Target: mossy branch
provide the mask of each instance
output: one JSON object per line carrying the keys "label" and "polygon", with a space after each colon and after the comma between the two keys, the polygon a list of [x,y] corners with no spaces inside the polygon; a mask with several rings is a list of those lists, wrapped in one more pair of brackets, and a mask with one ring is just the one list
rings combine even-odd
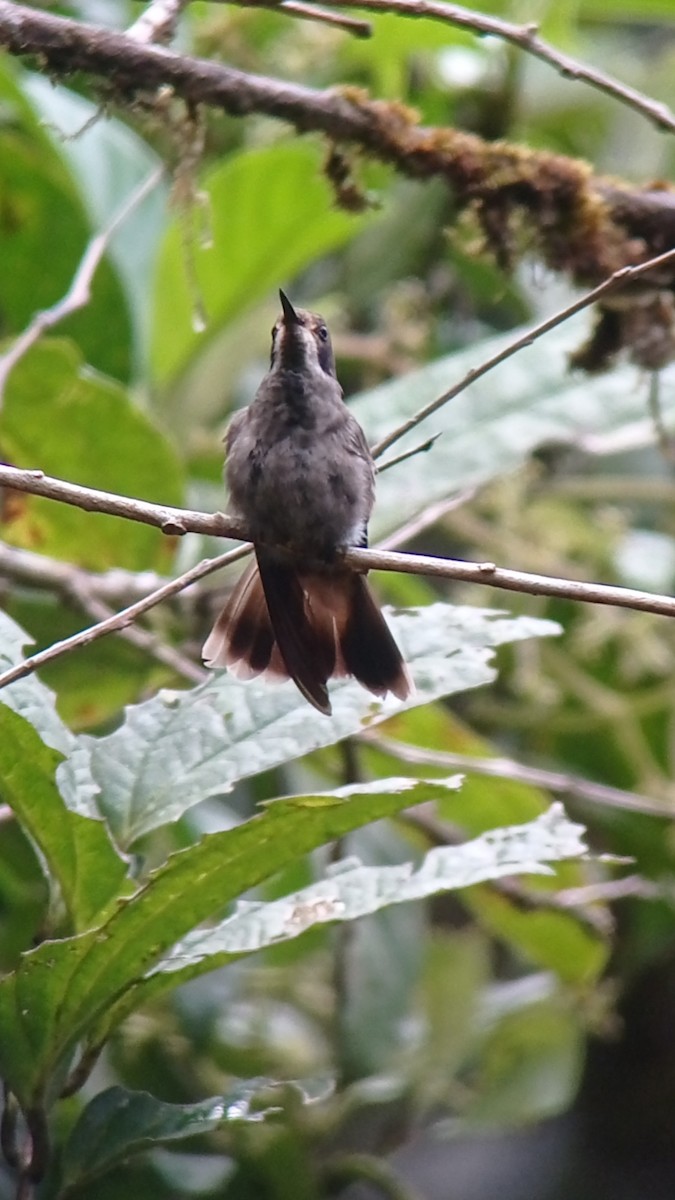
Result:
{"label": "mossy branch", "polygon": [[[492,142],[450,127],[423,127],[413,111],[399,103],[375,100],[356,87],[317,90],[179,54],[120,33],[0,0],[0,43],[16,56],[33,56],[41,69],[62,78],[81,71],[102,82],[109,99],[152,107],[160,89],[170,88],[190,106],[208,105],[241,117],[258,112],[288,123],[300,133],[313,132],[326,136],[332,146],[354,146],[407,176],[419,179],[443,178],[451,191],[457,213],[470,212],[479,226],[486,247],[506,269],[524,252],[537,255],[546,265],[584,286],[598,284],[618,269],[640,263],[675,246],[675,190],[664,186],[641,188],[595,174],[587,162],[502,141]],[[576,364],[590,370],[606,366],[621,348],[628,347],[637,362],[655,369],[671,359],[675,344],[673,311],[674,269],[669,266],[614,294],[600,310],[595,334],[575,359]]]}

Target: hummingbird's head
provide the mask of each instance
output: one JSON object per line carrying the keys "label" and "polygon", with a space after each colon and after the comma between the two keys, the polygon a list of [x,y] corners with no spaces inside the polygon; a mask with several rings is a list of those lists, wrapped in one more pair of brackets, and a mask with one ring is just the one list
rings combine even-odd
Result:
{"label": "hummingbird's head", "polygon": [[335,379],[336,372],[331,340],[326,324],[321,316],[302,309],[295,309],[281,289],[280,296],[283,311],[272,331],[271,367],[302,372],[321,371]]}

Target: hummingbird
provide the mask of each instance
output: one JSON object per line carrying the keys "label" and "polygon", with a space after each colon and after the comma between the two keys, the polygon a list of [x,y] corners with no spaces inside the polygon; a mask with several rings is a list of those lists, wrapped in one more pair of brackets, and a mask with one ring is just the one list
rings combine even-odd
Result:
{"label": "hummingbird", "polygon": [[322,316],[298,308],[280,291],[282,314],[272,329],[271,364],[250,406],[234,416],[227,431],[225,472],[232,512],[246,521],[256,557],[237,583],[203,647],[203,658],[208,667],[227,667],[238,678],[292,679],[306,700],[326,716],[332,714],[327,684],[331,677],[351,676],[380,698],[391,692],[403,701],[414,689],[405,662],[363,574],[348,568],[340,561],[340,552],[350,546],[367,547],[367,528],[375,496],[375,466],[362,428],[345,403],[337,376],[329,331]]}

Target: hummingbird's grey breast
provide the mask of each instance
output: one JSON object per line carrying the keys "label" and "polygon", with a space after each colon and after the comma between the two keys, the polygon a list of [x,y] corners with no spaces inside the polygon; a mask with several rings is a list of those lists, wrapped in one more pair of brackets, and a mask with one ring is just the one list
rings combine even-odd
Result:
{"label": "hummingbird's grey breast", "polygon": [[272,366],[250,407],[232,421],[228,438],[227,478],[233,507],[246,519],[253,541],[288,547],[306,558],[330,558],[340,546],[365,544],[367,525],[374,499],[374,465],[362,429],[345,404],[338,381],[310,358],[302,370],[285,368],[282,362]]}

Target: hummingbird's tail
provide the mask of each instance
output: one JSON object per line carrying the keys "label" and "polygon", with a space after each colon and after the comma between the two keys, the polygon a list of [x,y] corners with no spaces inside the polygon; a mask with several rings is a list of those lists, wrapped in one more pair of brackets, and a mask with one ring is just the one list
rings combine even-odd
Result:
{"label": "hummingbird's tail", "polygon": [[258,547],[256,560],[241,577],[202,650],[207,667],[229,667],[237,677],[292,678],[305,698],[320,711],[330,716],[331,707],[326,684],[332,676],[354,676],[361,684],[376,695],[384,697],[389,691],[402,700],[414,690],[405,662],[363,575],[342,569],[309,572],[291,564],[272,552]]}

